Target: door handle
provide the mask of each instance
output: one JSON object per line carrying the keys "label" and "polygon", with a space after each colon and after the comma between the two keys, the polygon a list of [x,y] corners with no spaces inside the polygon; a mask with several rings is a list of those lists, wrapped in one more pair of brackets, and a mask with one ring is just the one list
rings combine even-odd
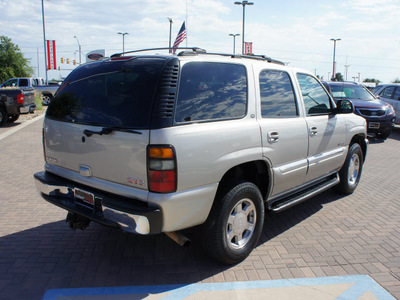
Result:
{"label": "door handle", "polygon": [[308,129],[310,130],[310,135],[312,136],[316,136],[318,133],[317,127],[316,126],[312,126]]}
{"label": "door handle", "polygon": [[268,132],[267,136],[269,144],[270,143],[274,143],[278,142],[279,138],[279,133],[276,131],[270,131],[272,132]]}

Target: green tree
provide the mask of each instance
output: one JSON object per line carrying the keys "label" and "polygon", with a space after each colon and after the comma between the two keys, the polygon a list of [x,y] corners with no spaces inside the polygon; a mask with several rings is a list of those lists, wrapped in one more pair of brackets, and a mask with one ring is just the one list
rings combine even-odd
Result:
{"label": "green tree", "polygon": [[362,81],[364,82],[369,82],[378,84],[382,82],[381,81],[377,79],[373,78],[367,78]]}
{"label": "green tree", "polygon": [[392,83],[400,83],[400,79],[398,78],[397,78],[393,80]]}
{"label": "green tree", "polygon": [[30,77],[34,72],[33,68],[30,65],[30,60],[25,58],[16,44],[12,43],[11,39],[5,36],[0,36],[0,83],[1,83],[11,78],[18,77]]}
{"label": "green tree", "polygon": [[340,73],[336,73],[335,81],[343,82],[344,80],[343,75],[339,72]]}

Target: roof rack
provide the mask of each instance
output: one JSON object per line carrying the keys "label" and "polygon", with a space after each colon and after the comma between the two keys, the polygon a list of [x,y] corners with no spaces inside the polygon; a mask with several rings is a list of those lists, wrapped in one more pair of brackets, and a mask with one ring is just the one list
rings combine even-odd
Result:
{"label": "roof rack", "polygon": [[[118,53],[111,55],[111,59],[112,58],[120,57],[125,54],[129,54],[133,53],[149,51],[164,50],[172,50],[172,48],[167,47],[163,47],[161,48],[152,48],[137,50],[130,51]],[[206,50],[196,47],[180,47],[178,48],[173,48],[176,49],[190,50],[194,51],[191,53],[206,53]]]}
{"label": "roof rack", "polygon": [[[246,55],[237,54],[215,53],[208,52],[204,49],[197,47],[179,47],[174,49],[183,50],[192,50],[190,51],[183,51],[177,54],[177,56],[191,56],[200,54],[205,55],[216,55],[229,57],[234,58],[242,58],[258,60],[266,61],[270,63],[280,64],[281,66],[286,64],[278,60],[273,59],[264,55],[254,55],[250,54]],[[165,50],[171,50],[171,48],[165,47],[161,48],[153,48],[137,50],[130,51],[126,52],[118,53],[111,55],[111,58],[115,58],[120,57],[125,54],[129,54],[148,51]]]}

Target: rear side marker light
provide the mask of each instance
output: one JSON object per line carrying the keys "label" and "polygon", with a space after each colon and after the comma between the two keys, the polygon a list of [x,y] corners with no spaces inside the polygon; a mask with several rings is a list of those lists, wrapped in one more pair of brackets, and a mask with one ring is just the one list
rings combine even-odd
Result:
{"label": "rear side marker light", "polygon": [[174,148],[171,146],[166,146],[163,145],[159,146],[149,146],[147,151],[148,159],[148,165],[149,189],[151,192],[162,193],[168,193],[175,192],[177,188],[177,175],[176,158]]}

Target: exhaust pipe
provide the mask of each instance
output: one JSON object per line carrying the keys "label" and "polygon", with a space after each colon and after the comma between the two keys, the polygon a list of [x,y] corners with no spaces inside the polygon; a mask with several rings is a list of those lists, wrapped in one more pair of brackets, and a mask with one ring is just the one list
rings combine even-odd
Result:
{"label": "exhaust pipe", "polygon": [[190,245],[191,241],[191,240],[181,233],[179,232],[165,232],[166,235],[174,241],[181,246],[186,247]]}

